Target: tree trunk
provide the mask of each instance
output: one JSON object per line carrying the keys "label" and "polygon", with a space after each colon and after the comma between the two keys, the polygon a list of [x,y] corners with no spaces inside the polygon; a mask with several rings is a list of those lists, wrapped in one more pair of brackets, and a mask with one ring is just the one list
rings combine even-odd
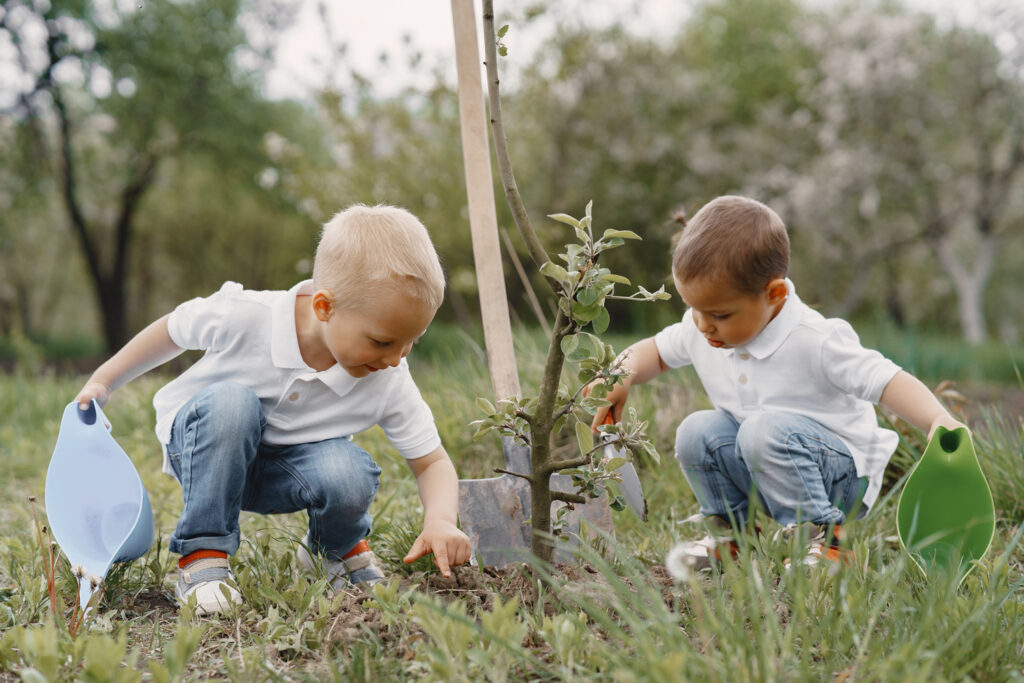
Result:
{"label": "tree trunk", "polygon": [[973,264],[969,267],[965,265],[947,237],[939,238],[933,245],[941,265],[954,281],[956,291],[958,315],[963,336],[968,343],[975,344],[983,342],[987,336],[987,329],[983,305],[983,294],[992,272],[996,248],[996,239],[990,234],[981,233],[977,238],[977,252]]}
{"label": "tree trunk", "polygon": [[531,551],[544,562],[550,562],[553,556],[554,547],[550,540],[552,495],[549,477],[554,473],[551,441],[554,424],[554,406],[565,358],[561,348],[561,341],[570,328],[564,313],[560,310],[555,320],[541,384],[537,407],[534,411],[531,423],[531,459],[533,476],[531,480]]}

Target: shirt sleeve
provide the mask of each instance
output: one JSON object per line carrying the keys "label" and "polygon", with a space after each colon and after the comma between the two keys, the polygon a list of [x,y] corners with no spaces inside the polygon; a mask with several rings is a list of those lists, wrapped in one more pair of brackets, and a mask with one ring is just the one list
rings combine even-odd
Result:
{"label": "shirt sleeve", "polygon": [[194,350],[208,350],[215,348],[224,328],[223,321],[235,309],[234,300],[243,290],[242,284],[228,281],[215,293],[207,297],[198,297],[180,304],[168,317],[168,332],[173,342],[180,348]]}
{"label": "shirt sleeve", "polygon": [[656,334],[654,338],[656,347],[663,362],[670,368],[678,368],[692,363],[691,357],[688,351],[687,339],[694,325],[692,321],[692,313],[687,309],[681,321],[665,328]]}
{"label": "shirt sleeve", "polygon": [[878,351],[864,348],[861,344],[858,335],[846,321],[837,321],[822,344],[822,369],[830,383],[843,393],[877,404],[886,386],[901,369],[897,364],[885,357]]}
{"label": "shirt sleeve", "polygon": [[404,371],[393,384],[386,400],[387,408],[379,423],[388,438],[403,457],[410,460],[428,455],[441,445],[441,440],[429,406],[423,399],[404,362]]}

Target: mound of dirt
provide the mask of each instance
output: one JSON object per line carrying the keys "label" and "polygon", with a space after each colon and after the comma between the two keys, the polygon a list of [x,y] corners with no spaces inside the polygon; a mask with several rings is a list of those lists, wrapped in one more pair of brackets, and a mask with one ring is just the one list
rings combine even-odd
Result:
{"label": "mound of dirt", "polygon": [[[434,595],[447,602],[458,601],[464,603],[469,614],[493,610],[496,595],[505,601],[516,597],[526,609],[532,609],[537,603],[540,591],[545,589],[539,573],[527,564],[517,564],[504,568],[453,567],[451,578],[436,572],[418,573],[402,580],[399,587],[402,592],[415,588],[422,593]],[[360,637],[365,630],[371,632],[386,645],[398,648],[397,657],[412,656],[412,651],[406,651],[410,639],[403,640],[385,622],[378,610],[369,608],[364,604],[373,598],[367,592],[360,590],[345,594],[329,633],[332,643],[346,643]],[[555,568],[555,580],[572,592],[581,591],[599,597],[607,583],[605,577],[589,564],[557,564]],[[671,590],[674,582],[662,565],[649,568],[644,580],[652,581],[662,589],[663,598],[671,605],[675,600]],[[554,600],[549,599],[544,602],[544,611],[550,615],[557,610]],[[628,585],[632,585],[629,578],[621,578]]]}

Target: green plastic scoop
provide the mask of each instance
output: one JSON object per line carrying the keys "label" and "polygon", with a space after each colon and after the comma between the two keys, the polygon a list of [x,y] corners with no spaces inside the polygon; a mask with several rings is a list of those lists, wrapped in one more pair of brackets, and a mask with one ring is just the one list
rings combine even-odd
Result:
{"label": "green plastic scoop", "polygon": [[981,560],[990,546],[994,532],[994,506],[990,489],[979,464],[969,431],[963,427],[951,430],[939,425],[905,484],[897,505],[897,529],[901,544],[926,576],[955,570],[961,583],[977,560]]}

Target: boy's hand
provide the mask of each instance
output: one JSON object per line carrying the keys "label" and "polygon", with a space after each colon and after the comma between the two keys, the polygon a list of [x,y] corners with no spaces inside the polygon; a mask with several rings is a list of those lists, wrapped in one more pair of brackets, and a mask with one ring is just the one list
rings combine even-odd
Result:
{"label": "boy's hand", "polygon": [[928,432],[928,439],[930,440],[938,426],[942,426],[950,430],[954,430],[962,427],[966,428],[968,426],[956,420],[947,414],[939,414],[933,421]]}
{"label": "boy's hand", "polygon": [[109,400],[111,392],[110,388],[106,385],[100,382],[94,381],[88,381],[75,398],[75,401],[79,403],[80,410],[84,410],[88,409],[91,402],[94,398],[102,409]]}
{"label": "boy's hand", "polygon": [[[612,410],[612,415],[623,415],[624,406],[628,397],[630,385],[629,377],[625,377],[620,383],[616,384],[605,398],[612,404],[599,408],[595,414],[592,424],[592,430],[597,433],[598,427],[604,424],[608,413]],[[591,384],[584,391],[584,395],[589,395]]]}
{"label": "boy's hand", "polygon": [[417,538],[403,561],[407,564],[411,563],[427,554],[433,553],[435,563],[445,577],[451,577],[450,567],[463,564],[469,560],[471,553],[471,544],[468,536],[464,533],[453,523],[443,520],[425,521],[423,530]]}

